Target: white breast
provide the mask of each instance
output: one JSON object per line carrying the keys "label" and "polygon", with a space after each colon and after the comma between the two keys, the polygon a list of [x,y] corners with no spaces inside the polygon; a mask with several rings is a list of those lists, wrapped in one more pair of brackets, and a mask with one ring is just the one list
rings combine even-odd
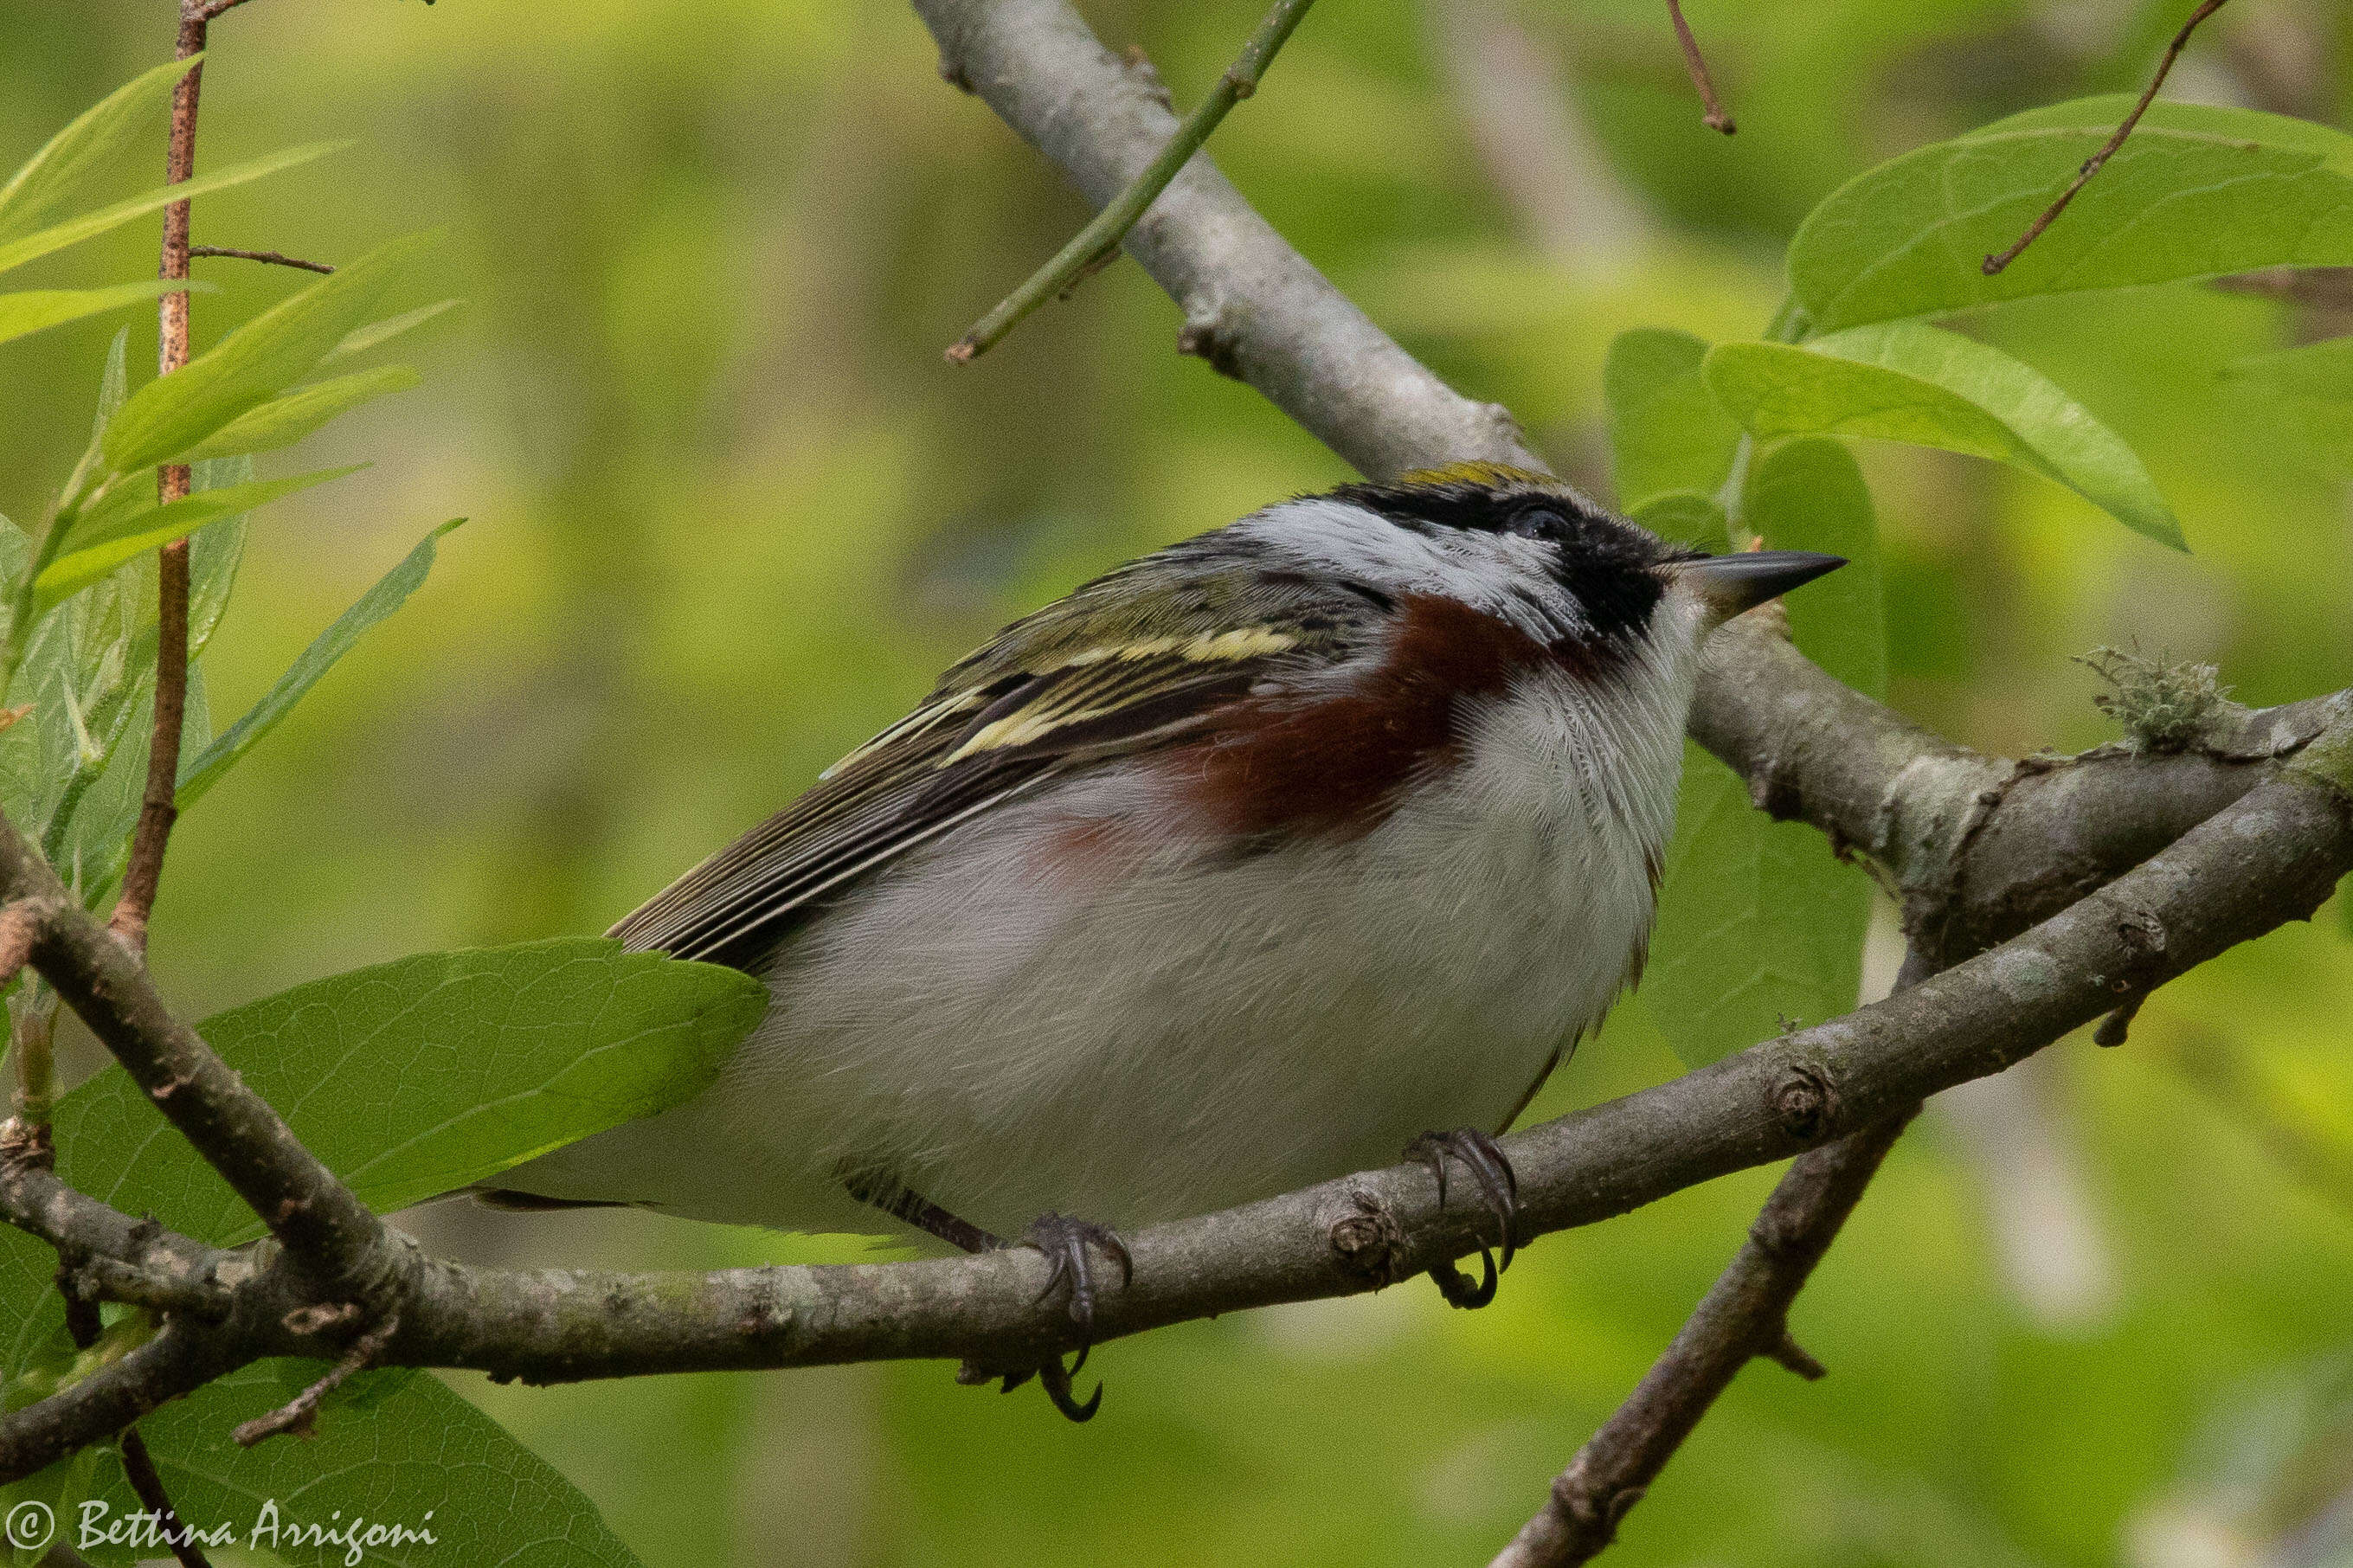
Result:
{"label": "white breast", "polygon": [[1526,678],[1475,715],[1461,765],[1367,835],[1237,858],[1182,838],[1071,850],[1075,822],[1137,821],[1154,786],[1143,766],[1115,769],[994,814],[987,834],[955,835],[913,854],[797,941],[769,976],[776,1005],[715,1087],[684,1108],[575,1144],[510,1174],[514,1185],[550,1195],[631,1199],[701,1217],[799,1230],[878,1230],[878,1215],[840,1194],[844,1166],[885,1167],[933,1202],[1003,1235],[1050,1208],[1127,1226],[1202,1212],[1393,1161],[1416,1132],[1466,1125],[1499,1128],[1551,1060],[1607,1010],[1646,941],[1653,907],[1651,871],[1671,825],[1694,659],[1664,651],[1606,700],[1580,700],[1558,673]]}

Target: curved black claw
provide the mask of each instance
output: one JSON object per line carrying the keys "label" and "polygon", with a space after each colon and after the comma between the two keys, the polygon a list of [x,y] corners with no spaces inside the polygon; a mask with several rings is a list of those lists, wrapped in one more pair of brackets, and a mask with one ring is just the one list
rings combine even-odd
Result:
{"label": "curved black claw", "polygon": [[1085,1352],[1082,1351],[1076,1363],[1065,1370],[1059,1355],[1039,1368],[1040,1384],[1058,1411],[1073,1423],[1085,1423],[1093,1417],[1102,1404],[1103,1390],[1100,1381],[1092,1394],[1082,1405],[1074,1398],[1071,1378],[1085,1359]]}
{"label": "curved black claw", "polygon": [[1442,1262],[1430,1270],[1432,1279],[1450,1306],[1465,1310],[1482,1308],[1491,1303],[1495,1297],[1498,1282],[1498,1271],[1493,1250],[1483,1247],[1480,1250],[1483,1279],[1476,1285],[1451,1262]]}
{"label": "curved black claw", "polygon": [[1438,1184],[1442,1207],[1447,1194],[1446,1161],[1451,1156],[1466,1167],[1478,1184],[1484,1205],[1498,1223],[1502,1256],[1499,1265],[1488,1248],[1481,1248],[1483,1279],[1478,1286],[1450,1262],[1430,1270],[1446,1301],[1458,1308],[1482,1308],[1493,1300],[1500,1273],[1509,1268],[1516,1253],[1519,1215],[1515,1172],[1491,1135],[1477,1128],[1461,1128],[1449,1132],[1428,1131],[1416,1138],[1404,1152],[1406,1157],[1428,1167]]}

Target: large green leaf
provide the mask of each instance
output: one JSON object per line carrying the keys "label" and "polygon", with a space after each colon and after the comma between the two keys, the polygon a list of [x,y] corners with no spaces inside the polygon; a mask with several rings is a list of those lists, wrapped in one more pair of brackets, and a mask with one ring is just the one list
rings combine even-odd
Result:
{"label": "large green leaf", "polygon": [[201,61],[201,54],[156,66],[120,88],[67,125],[0,187],[0,244],[35,231],[71,206],[98,173],[141,134],[168,101],[180,79]]}
{"label": "large green leaf", "polygon": [[[1773,822],[1754,807],[1744,782],[1709,754],[1687,744],[1685,777],[1641,1003],[1686,1065],[1700,1066],[1772,1036],[1786,1020],[1812,1025],[1855,1005],[1872,884],[1861,869],[1839,863],[1818,833],[1803,824]],[[1810,437],[1767,447],[1752,465],[1745,487],[1745,518],[1770,547],[1818,550],[1848,556],[1850,565],[1791,595],[1786,607],[1798,645],[1833,675],[1874,696],[1884,687],[1884,627],[1876,525],[1868,492],[1852,457],[1837,442]]]}
{"label": "large green leaf", "polygon": [[169,205],[206,195],[299,164],[340,149],[345,142],[311,144],[286,150],[149,191],[0,245],[0,272],[109,231]]}
{"label": "large green leaf", "polygon": [[[340,1542],[298,1537],[297,1527],[333,1531],[357,1521],[431,1532],[432,1541],[389,1539],[365,1549],[365,1563],[429,1568],[471,1563],[558,1568],[600,1564],[626,1568],[638,1562],[575,1487],[462,1397],[427,1373],[392,1370],[352,1378],[322,1406],[310,1441],[279,1439],[243,1450],[229,1436],[237,1424],[283,1405],[320,1374],[315,1363],[283,1361],[249,1366],[150,1416],[140,1426],[181,1518],[290,1564],[344,1568],[350,1548]],[[96,1494],[117,1521],[139,1505],[111,1453],[99,1470]],[[136,1555],[127,1548],[98,1546],[84,1553],[97,1563],[127,1565]]]}
{"label": "large green leaf", "polygon": [[[631,952],[605,939],[564,939],[502,948],[418,955],[311,983],[207,1019],[200,1033],[283,1116],[298,1137],[373,1207],[387,1212],[472,1183],[565,1143],[682,1101],[711,1081],[730,1050],[764,1016],[767,994],[757,980],[735,971]],[[222,1246],[261,1235],[259,1223],[119,1068],[109,1068],[65,1097],[56,1111],[60,1172],[79,1188],[131,1213],[153,1212],[175,1228]]]}
{"label": "large green leaf", "polygon": [[2158,103],[2062,216],[2000,274],[1985,276],[1981,260],[2010,247],[2074,175],[2131,105],[2121,96],[2053,105],[1918,150],[1862,174],[1824,199],[1801,225],[1786,258],[1790,287],[1820,330],[1948,311],[2026,297],[2163,282],[2271,267],[2353,265],[2353,137],[2302,121],[2245,110]]}
{"label": "large green leaf", "polygon": [[156,298],[163,293],[184,288],[199,292],[211,290],[208,284],[181,284],[160,279],[141,280],[102,289],[78,290],[26,290],[0,295],[0,342],[5,342],[51,327]]}
{"label": "large green leaf", "polygon": [[174,373],[149,383],[130,398],[110,426],[104,444],[105,464],[113,472],[126,472],[170,460],[193,448],[224,426],[296,384],[366,318],[398,274],[433,240],[429,234],[391,241],[280,302]]}
{"label": "large green leaf", "polygon": [[177,805],[184,812],[222,777],[291,710],[316,682],[371,628],[395,612],[425,580],[434,561],[437,540],[464,521],[458,518],[437,528],[313,641],[264,697],[199,755],[184,764],[178,784]]}
{"label": "large green leaf", "polygon": [[1990,346],[1925,323],[1902,321],[1850,329],[1810,340],[1802,347],[1769,342],[1720,344],[1707,355],[1704,376],[1717,400],[1759,437],[1820,433],[1880,437],[1983,457],[2026,468],[2075,490],[2137,531],[2179,549],[2184,547],[2179,527],[2140,459],[2125,442],[2041,373]]}
{"label": "large green leaf", "polygon": [[1701,376],[1709,344],[1690,333],[1662,329],[1638,329],[1620,333],[1610,344],[1603,370],[1603,392],[1610,444],[1612,471],[1620,509],[1633,515],[1657,496],[1680,491],[1710,496],[1723,485],[1732,467],[1742,429],[1710,395]]}
{"label": "large green leaf", "polygon": [[59,554],[36,578],[36,614],[111,574],[116,567],[160,545],[233,518],[283,496],[349,475],[366,466],[362,464],[195,493],[160,507],[137,476],[129,477],[116,493],[77,524]]}
{"label": "large green leaf", "polygon": [[416,387],[421,379],[411,367],[391,365],[343,375],[301,388],[256,406],[220,428],[184,454],[190,458],[258,453],[284,447],[303,438],[340,415],[378,396]]}

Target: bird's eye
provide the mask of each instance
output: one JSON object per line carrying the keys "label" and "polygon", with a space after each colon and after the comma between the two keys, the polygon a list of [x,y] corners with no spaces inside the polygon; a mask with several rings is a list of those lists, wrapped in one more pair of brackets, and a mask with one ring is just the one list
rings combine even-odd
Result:
{"label": "bird's eye", "polygon": [[1516,536],[1530,538],[1557,537],[1566,526],[1564,519],[1555,508],[1544,505],[1524,507],[1514,514],[1507,531]]}

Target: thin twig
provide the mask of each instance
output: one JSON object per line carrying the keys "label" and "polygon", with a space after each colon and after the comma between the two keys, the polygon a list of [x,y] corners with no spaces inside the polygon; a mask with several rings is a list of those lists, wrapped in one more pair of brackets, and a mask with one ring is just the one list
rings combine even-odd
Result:
{"label": "thin twig", "polygon": [[232,1435],[240,1447],[249,1447],[279,1433],[292,1432],[304,1436],[311,1436],[317,1409],[325,1397],[348,1378],[372,1363],[397,1332],[399,1319],[396,1312],[357,1338],[347,1352],[330,1371],[279,1409],[239,1425]]}
{"label": "thin twig", "polygon": [[[176,816],[175,795],[186,691],[189,544],[183,539],[165,543],[159,552],[159,624],[153,731],[140,815],[111,926],[135,952],[144,952],[148,924],[159,886],[166,847]],[[166,184],[183,183],[192,176],[203,66],[199,62],[180,79],[174,93],[167,154]],[[189,295],[183,289],[164,294],[159,301],[159,376],[183,368],[189,357]],[[181,201],[165,207],[160,272],[164,279],[184,280],[189,277],[190,202]],[[175,58],[186,58],[205,49],[207,21],[236,0],[183,0]],[[189,494],[190,470],[186,464],[166,464],[158,468],[158,502],[167,506]]]}
{"label": "thin twig", "polygon": [[1915,1110],[1915,1104],[1837,1143],[1811,1151],[1793,1163],[1752,1226],[1749,1238],[1637,1387],[1554,1481],[1544,1507],[1493,1561],[1490,1568],[1565,1568],[1588,1562],[1610,1543],[1620,1521],[1742,1368],[1753,1358],[1771,1359],[1811,1381],[1825,1370],[1789,1338],[1786,1313]]}
{"label": "thin twig", "polygon": [[331,274],[335,270],[332,266],[292,257],[272,250],[253,250],[207,246],[190,246],[187,254],[192,258],[230,258],[300,268],[322,274]]}
{"label": "thin twig", "polygon": [[966,363],[996,344],[1026,317],[1050,299],[1062,298],[1113,258],[1122,241],[1239,100],[1252,96],[1268,65],[1298,25],[1314,0],[1278,0],[1206,100],[1186,117],[1156,158],[1044,266],[985,316],[944,354],[951,363]]}
{"label": "thin twig", "polygon": [[[185,539],[165,544],[159,552],[159,628],[153,737],[142,807],[121,895],[110,924],[116,934],[142,953],[170,831],[176,816],[174,798],[187,682],[189,546]],[[137,1429],[126,1426],[120,1445],[127,1479],[142,1503],[157,1514],[165,1542],[183,1568],[211,1568],[183,1527]],[[183,183],[192,177],[202,63],[186,72],[174,88],[167,152],[166,184]],[[182,369],[189,358],[189,294],[182,289],[159,300],[159,376]],[[185,280],[189,277],[190,203],[183,200],[165,208],[160,272],[164,279]],[[185,59],[204,51],[207,21],[240,0],[182,0],[175,58]],[[96,1337],[96,1307],[68,1286],[62,1267],[59,1280],[77,1342],[86,1345]],[[158,502],[166,506],[190,493],[190,468],[181,463],[158,468]]]}
{"label": "thin twig", "polygon": [[1687,71],[1704,107],[1704,124],[1728,136],[1736,134],[1736,125],[1729,113],[1722,107],[1703,56],[1683,13],[1680,0],[1667,0],[1671,19],[1679,42]]}
{"label": "thin twig", "polygon": [[143,1506],[157,1516],[157,1531],[182,1568],[211,1568],[209,1561],[195,1542],[192,1530],[182,1522],[170,1499],[142,1436],[135,1427],[124,1430],[121,1442],[121,1456],[127,1481]]}
{"label": "thin twig", "polygon": [[2102,147],[2085,161],[2072,182],[2010,247],[1999,254],[1986,256],[1980,267],[1986,277],[1999,274],[2055,221],[2075,196],[2123,144],[2150,105],[2195,29],[2227,0],[2203,0],[2172,39],[2158,68],[2131,111],[2123,120]]}
{"label": "thin twig", "polygon": [[[156,1514],[158,1531],[182,1568],[211,1568],[208,1561],[195,1544],[183,1526],[139,1431],[128,1426],[121,1433],[120,1448],[126,1479],[143,1505]],[[65,1326],[77,1348],[87,1350],[98,1341],[103,1326],[95,1301],[79,1288],[78,1272],[86,1260],[60,1249],[57,1285],[64,1303]]]}
{"label": "thin twig", "polygon": [[[1578,1452],[1553,1484],[1545,1505],[1496,1558],[1490,1568],[1567,1568],[1587,1562],[1612,1542],[1619,1524],[1748,1360],[1767,1358],[1810,1382],[1827,1375],[1825,1367],[1793,1341],[1787,1325],[1789,1308],[1840,1231],[1892,1145],[1921,1109],[1917,1101],[1838,1142],[1812,1150],[1792,1163],[1751,1227],[1749,1238],[1637,1387]],[[1907,990],[1944,967],[1928,946],[1915,939],[1895,982],[1895,991]],[[1795,1109],[1805,1115],[1827,1110],[1836,1092],[1827,1077],[1818,1086],[1819,1103],[1801,1096]]]}

